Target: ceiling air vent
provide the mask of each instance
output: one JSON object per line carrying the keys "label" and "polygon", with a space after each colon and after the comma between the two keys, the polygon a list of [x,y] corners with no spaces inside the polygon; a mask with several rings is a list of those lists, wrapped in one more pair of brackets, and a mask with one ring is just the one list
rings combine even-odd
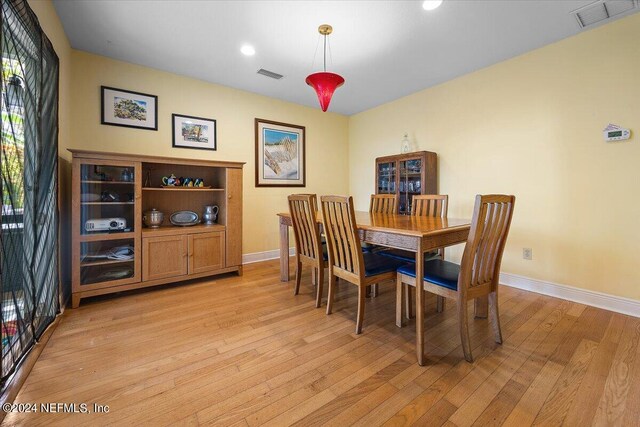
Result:
{"label": "ceiling air vent", "polygon": [[267,70],[261,68],[261,69],[258,70],[257,73],[265,76],[271,78],[279,80],[279,79],[283,78],[283,75]]}
{"label": "ceiling air vent", "polygon": [[574,11],[572,13],[576,18],[580,27],[583,28],[600,22],[631,10],[639,6],[636,0],[601,0]]}

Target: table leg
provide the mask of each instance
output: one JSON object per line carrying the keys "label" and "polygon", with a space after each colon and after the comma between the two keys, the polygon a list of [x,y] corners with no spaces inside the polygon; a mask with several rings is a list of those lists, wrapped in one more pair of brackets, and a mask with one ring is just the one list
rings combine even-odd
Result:
{"label": "table leg", "polygon": [[289,272],[289,226],[281,220],[280,223],[280,275],[281,281],[286,282],[290,281]]}
{"label": "table leg", "polygon": [[416,348],[418,364],[424,366],[426,362],[424,354],[424,299],[423,284],[424,254],[423,250],[422,239],[420,239],[417,246],[416,257],[416,264],[415,268],[416,276],[416,289],[415,296],[416,306],[415,310],[416,322]]}
{"label": "table leg", "polygon": [[476,298],[474,302],[474,309],[475,317],[478,318],[487,318],[488,316],[488,296],[481,296],[483,297]]}

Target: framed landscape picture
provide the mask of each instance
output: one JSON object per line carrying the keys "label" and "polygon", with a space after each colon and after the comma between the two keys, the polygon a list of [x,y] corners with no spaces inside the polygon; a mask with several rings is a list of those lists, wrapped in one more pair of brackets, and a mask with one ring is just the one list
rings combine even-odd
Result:
{"label": "framed landscape picture", "polygon": [[120,89],[103,86],[101,86],[101,124],[136,128],[152,130],[157,130],[157,113],[158,109],[157,100],[157,96]]}
{"label": "framed landscape picture", "polygon": [[172,114],[172,123],[173,147],[198,149],[217,150],[216,139],[216,120],[176,114]]}
{"label": "framed landscape picture", "polygon": [[304,187],[306,174],[305,167],[305,127],[260,119],[255,119],[256,157],[256,187]]}

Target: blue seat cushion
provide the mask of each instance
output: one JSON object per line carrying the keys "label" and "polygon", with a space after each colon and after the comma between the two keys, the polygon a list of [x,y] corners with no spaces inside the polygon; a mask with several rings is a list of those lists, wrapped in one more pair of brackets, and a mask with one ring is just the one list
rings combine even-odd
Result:
{"label": "blue seat cushion", "polygon": [[365,276],[368,277],[397,270],[399,268],[405,264],[404,262],[394,259],[388,257],[384,257],[375,253],[369,253],[365,252],[363,255],[365,267]]}
{"label": "blue seat cushion", "polygon": [[[379,254],[385,256],[406,262],[410,262],[415,263],[415,253],[413,252],[397,249],[390,249],[388,250],[380,251]],[[440,256],[437,251],[433,252],[428,252],[424,254],[424,262],[434,259]]]}
{"label": "blue seat cushion", "polygon": [[[424,280],[431,283],[453,290],[457,290],[458,278],[460,270],[460,266],[454,263],[437,259],[425,262],[424,266]],[[415,268],[415,264],[406,264],[398,269],[398,273],[404,274],[416,278]]]}

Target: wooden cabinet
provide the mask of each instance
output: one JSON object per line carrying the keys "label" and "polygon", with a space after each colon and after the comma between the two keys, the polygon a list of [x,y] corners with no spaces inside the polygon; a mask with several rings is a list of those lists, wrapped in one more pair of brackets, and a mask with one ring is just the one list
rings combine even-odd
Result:
{"label": "wooden cabinet", "polygon": [[225,233],[221,232],[209,232],[211,233],[192,234],[188,236],[188,268],[189,274],[198,274],[218,270],[225,267]]}
{"label": "wooden cabinet", "polygon": [[183,235],[177,235],[173,236],[142,238],[143,249],[142,252],[143,265],[142,280],[147,281],[187,275],[188,271],[188,251],[187,236]]}
{"label": "wooden cabinet", "polygon": [[[72,306],[77,308],[82,298],[229,272],[242,272],[242,183],[244,163],[156,157],[76,150],[69,150],[73,153],[72,202]],[[187,209],[201,215],[207,205],[215,205],[219,208],[217,222],[211,225],[200,224],[178,228],[170,223],[171,213]],[[162,187],[162,177],[172,175],[178,177],[201,178],[206,187]],[[142,222],[142,215],[153,208],[164,213],[164,223],[158,228],[146,228]]]}
{"label": "wooden cabinet", "polygon": [[411,204],[413,195],[424,194],[437,194],[437,153],[421,151],[410,153],[381,157],[376,159],[376,194],[395,194],[398,198],[398,213],[408,215],[411,211]]}

